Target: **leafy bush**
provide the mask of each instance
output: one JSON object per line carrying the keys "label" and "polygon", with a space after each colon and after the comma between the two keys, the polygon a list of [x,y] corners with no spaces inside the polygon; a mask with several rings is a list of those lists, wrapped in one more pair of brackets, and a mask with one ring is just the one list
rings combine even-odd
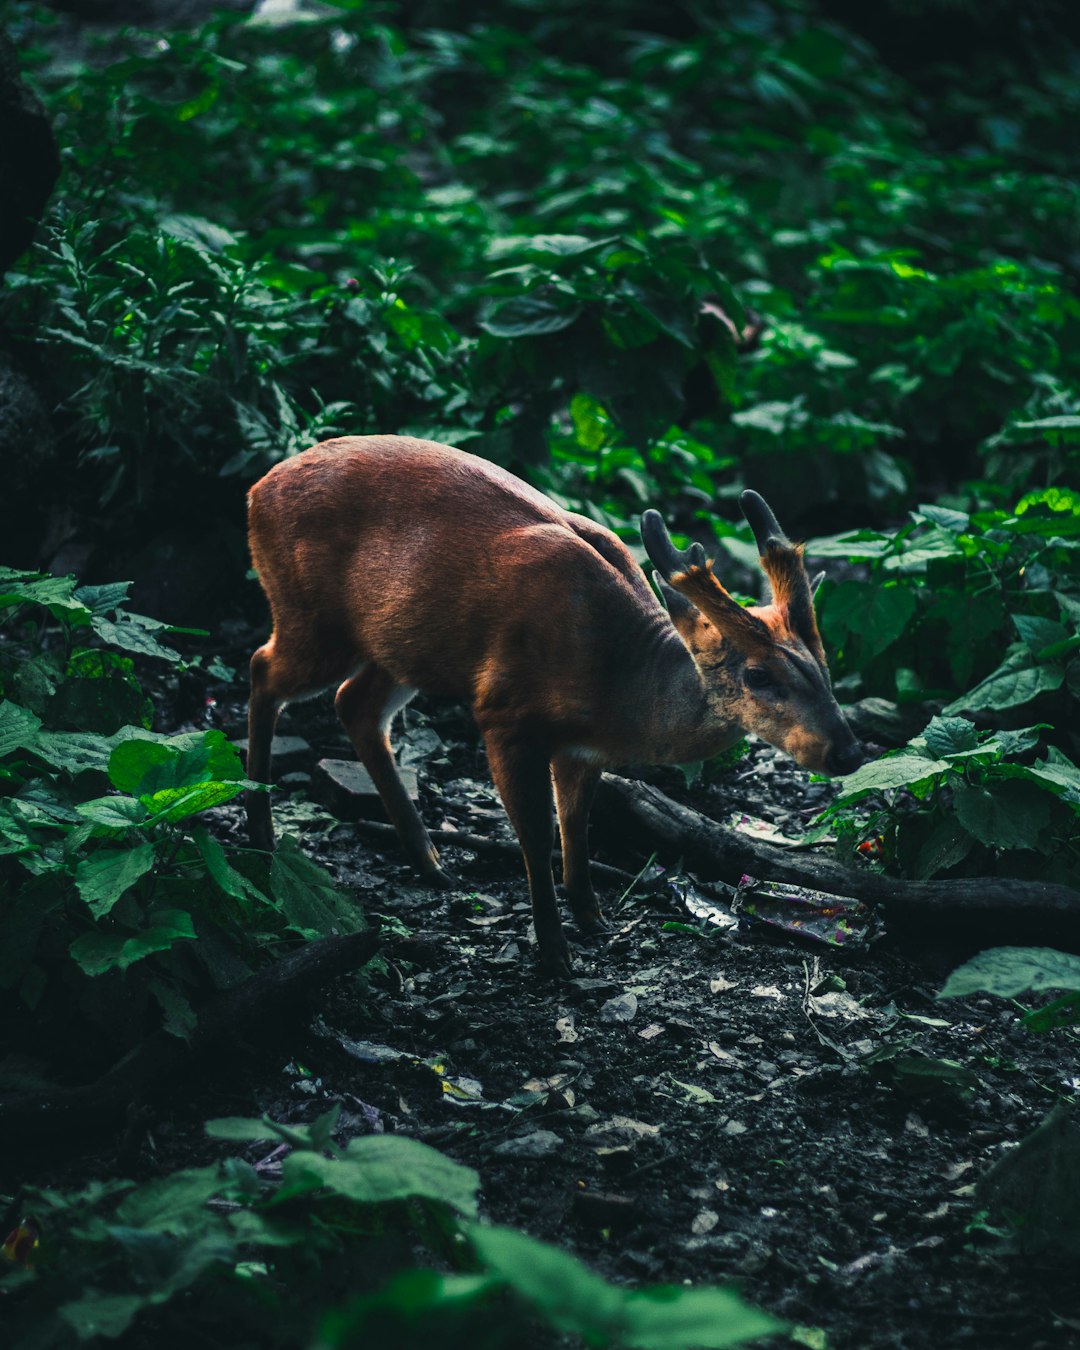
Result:
{"label": "leafy bush", "polygon": [[[80,1341],[123,1338],[129,1330],[161,1337],[169,1302],[182,1295],[185,1338],[228,1325],[231,1335],[271,1345],[338,1347],[378,1344],[420,1348],[434,1336],[449,1347],[509,1347],[535,1341],[530,1322],[583,1337],[589,1346],[625,1346],[651,1350],[733,1346],[780,1329],[782,1324],[744,1304],[733,1291],[716,1288],[657,1287],[632,1293],[606,1283],[569,1255],[516,1232],[477,1224],[479,1176],[412,1138],[382,1135],[352,1138],[342,1148],[332,1141],[337,1108],[306,1127],[235,1118],[208,1122],[212,1138],[289,1149],[274,1180],[241,1158],[172,1173],[136,1188],[130,1181],[94,1182],[79,1192],[31,1191],[24,1198],[24,1218],[4,1249],[17,1264],[0,1269],[7,1324],[20,1343],[43,1350]],[[418,1241],[454,1273],[410,1269]]]}
{"label": "leafy bush", "polygon": [[[51,241],[13,278],[7,316],[51,348],[55,398],[83,464],[74,495],[157,507],[222,472],[251,479],[276,458],[333,429],[430,433],[522,467],[563,495],[625,528],[644,498],[680,495],[679,511],[727,533],[722,504],[747,477],[769,490],[782,518],[820,519],[821,507],[888,512],[927,477],[983,472],[1014,489],[1066,481],[1075,472],[1080,308],[1067,281],[1080,221],[1080,189],[1053,111],[1077,101],[1058,54],[1046,52],[1035,76],[1019,62],[967,96],[953,85],[929,99],[883,69],[867,47],[805,6],[778,2],[698,15],[673,37],[648,13],[535,11],[523,2],[431,18],[344,4],[282,22],[223,14],[193,33],[115,35],[105,52],[74,68],[49,59],[51,16],[24,4],[16,22],[68,153]],[[759,348],[739,356],[734,338],[749,303],[765,323]],[[226,482],[215,497],[224,509],[240,496]]]}
{"label": "leafy bush", "polygon": [[149,703],[123,650],[180,665],[180,656],[159,641],[167,626],[124,609],[128,583],[81,588],[74,579],[4,570],[0,575],[0,914],[6,936],[0,963],[0,984],[35,1013],[36,1034],[44,1034],[78,1010],[104,1033],[110,1046],[137,1029],[151,999],[166,1030],[183,1037],[193,1027],[199,993],[236,978],[268,958],[269,943],[363,926],[356,907],[337,892],[330,877],[287,838],[275,857],[224,849],[197,817],[248,788],[238,754],[217,729],[167,736],[149,730]]}
{"label": "leafy bush", "polygon": [[815,557],[848,559],[868,566],[869,578],[823,583],[819,604],[821,629],[835,652],[833,666],[843,688],[909,701],[931,698],[952,699],[945,711],[998,714],[1027,708],[1042,695],[1054,695],[1055,722],[1074,723],[1080,691],[1080,664],[1073,655],[1080,647],[1080,495],[1063,487],[1025,493],[1011,510],[924,505],[911,513],[911,523],[892,533],[865,530],[810,542],[808,549]]}
{"label": "leafy bush", "polygon": [[[841,792],[823,815],[824,820],[842,824],[846,836],[880,838],[885,859],[897,865],[903,874],[920,879],[961,867],[969,873],[984,874],[1001,869],[1012,875],[1027,874],[1071,884],[1080,852],[1080,769],[1052,746],[1046,758],[1029,764],[1021,759],[1037,746],[1040,728],[981,733],[964,717],[937,717],[905,748],[868,763],[842,780]],[[871,807],[884,793],[885,805]]]}

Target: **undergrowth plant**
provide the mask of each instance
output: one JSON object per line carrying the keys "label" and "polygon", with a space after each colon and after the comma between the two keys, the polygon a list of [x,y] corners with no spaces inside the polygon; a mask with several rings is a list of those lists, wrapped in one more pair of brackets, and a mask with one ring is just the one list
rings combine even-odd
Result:
{"label": "undergrowth plant", "polygon": [[[568,1254],[520,1233],[478,1222],[479,1175],[420,1142],[403,1136],[373,1135],[336,1143],[337,1107],[307,1126],[238,1118],[209,1121],[207,1133],[232,1147],[221,1162],[168,1174],[138,1187],[130,1181],[92,1182],[80,1191],[27,1190],[10,1209],[17,1217],[0,1262],[0,1290],[7,1328],[25,1350],[44,1350],[87,1342],[144,1343],[178,1331],[175,1304],[182,1301],[184,1343],[217,1336],[225,1325],[232,1340],[316,1350],[377,1345],[420,1350],[434,1338],[452,1350],[562,1344],[566,1333],[593,1347],[681,1350],[735,1346],[782,1329],[783,1323],[746,1305],[732,1289],[659,1285],[634,1292],[608,1283]],[[418,1249],[439,1268],[415,1269]],[[237,1156],[237,1144],[255,1160]]]}
{"label": "undergrowth plant", "polygon": [[809,541],[808,550],[815,557],[859,563],[865,574],[838,582],[824,581],[818,603],[821,630],[833,651],[838,686],[847,692],[883,695],[901,702],[945,700],[945,712],[996,715],[1033,710],[1064,728],[1076,724],[1080,684],[1080,494],[1067,487],[1040,488],[1016,498],[984,483],[971,490],[983,503],[961,510],[962,495],[950,505],[923,505],[911,512],[909,523],[894,532],[864,530]]}
{"label": "undergrowth plant", "polygon": [[906,876],[922,880],[946,872],[982,875],[1000,871],[1072,884],[1080,854],[1080,769],[1053,745],[1041,759],[1032,757],[1040,739],[1041,726],[982,733],[965,717],[937,716],[908,746],[866,764],[841,780],[841,792],[822,815],[820,829],[838,829],[842,840],[855,845],[869,838],[876,841],[875,852]]}
{"label": "undergrowth plant", "polygon": [[[179,666],[182,658],[160,640],[174,629],[125,609],[128,583],[80,587],[74,578],[4,570],[0,575],[0,913],[5,939],[0,956],[0,986],[9,992],[9,1027],[22,1026],[33,1041],[73,1018],[96,1027],[99,1045],[115,1052],[147,1021],[181,1037],[192,1031],[200,998],[269,960],[283,941],[357,929],[364,924],[357,906],[338,892],[330,876],[287,838],[274,858],[223,846],[208,829],[202,813],[249,788],[238,754],[218,729],[166,736],[150,730],[150,707],[127,652]],[[18,1006],[34,1013],[32,1033]]]}
{"label": "undergrowth plant", "polygon": [[[1067,126],[1078,96],[1053,59],[1005,71],[967,103],[950,86],[930,99],[887,70],[858,38],[799,3],[747,4],[696,14],[676,37],[641,12],[582,14],[518,1],[465,14],[339,4],[284,15],[224,13],[193,31],[113,34],[74,65],[51,58],[55,14],[25,2],[14,6],[15,32],[66,150],[65,174],[43,244],[8,278],[5,322],[46,349],[56,415],[84,464],[70,491],[81,508],[102,497],[152,512],[182,489],[194,502],[223,471],[249,482],[278,457],[334,429],[435,434],[515,466],[625,530],[645,498],[675,498],[682,525],[730,535],[725,504],[749,479],[809,533],[824,510],[882,517],[935,475],[990,477],[1013,493],[1068,481],[1077,468],[1080,308],[1069,283],[1080,209]],[[226,482],[210,495],[220,510],[239,497]]]}

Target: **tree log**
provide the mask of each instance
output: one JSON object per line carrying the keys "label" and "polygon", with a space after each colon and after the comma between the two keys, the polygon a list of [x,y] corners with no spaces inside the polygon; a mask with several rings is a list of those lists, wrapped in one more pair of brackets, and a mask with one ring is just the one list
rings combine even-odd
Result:
{"label": "tree log", "polygon": [[930,944],[944,940],[977,949],[993,945],[1047,945],[1080,951],[1080,892],[1059,884],[995,877],[958,878],[933,881],[911,881],[846,867],[834,859],[756,840],[679,803],[651,785],[605,774],[598,791],[595,810],[599,823],[651,840],[704,874],[737,885],[743,875],[857,897],[879,908],[892,935],[921,936]]}
{"label": "tree log", "polygon": [[364,965],[375,953],[380,943],[375,929],[358,933],[315,940],[211,999],[198,1011],[196,1026],[188,1042],[162,1031],[151,1034],[93,1083],[41,1093],[19,1093],[0,1097],[0,1149],[35,1144],[62,1132],[67,1142],[120,1123],[132,1106],[168,1089],[196,1055],[237,1037],[257,1021],[279,1012],[327,981]]}

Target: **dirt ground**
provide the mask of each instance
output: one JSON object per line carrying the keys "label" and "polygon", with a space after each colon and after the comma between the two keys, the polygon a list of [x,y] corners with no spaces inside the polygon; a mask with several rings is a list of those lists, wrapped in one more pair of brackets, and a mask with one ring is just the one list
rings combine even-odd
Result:
{"label": "dirt ground", "polygon": [[[327,700],[288,710],[278,732],[303,735],[312,753],[286,770],[292,798],[275,807],[278,829],[292,829],[385,926],[385,970],[368,981],[340,980],[311,1025],[156,1124],[156,1167],[189,1165],[205,1147],[200,1122],[215,1115],[260,1113],[303,1121],[339,1103],[344,1133],[402,1130],[480,1171],[486,1216],[572,1249],[605,1276],[621,1282],[738,1281],[747,1297],[801,1328],[801,1343],[847,1350],[1080,1346],[1080,1286],[1069,1263],[1013,1254],[981,1225],[973,1192],[976,1180],[1076,1089],[1075,1039],[1035,1036],[1019,1024],[1019,1010],[991,997],[941,1002],[934,995],[963,953],[926,944],[902,953],[885,938],[860,951],[837,950],[768,931],[719,928],[694,916],[683,898],[695,888],[672,858],[652,887],[603,884],[610,933],[585,944],[568,922],[578,977],[565,987],[537,974],[524,878],[518,859],[457,848],[445,831],[438,843],[461,888],[441,894],[419,885],[392,841],[373,843],[311,803],[307,776],[317,758],[350,754]],[[512,838],[464,710],[419,702],[406,713],[403,757],[419,767],[421,806],[430,829]],[[760,746],[711,785],[686,788],[678,772],[666,772],[661,785],[724,820],[736,806],[796,835],[830,791],[769,747]],[[891,1074],[889,1062],[867,1067],[864,1057],[883,1050],[957,1061],[955,1082]],[[649,861],[638,840],[608,837],[594,843],[594,856],[633,875]],[[231,734],[242,735],[243,704],[221,703],[214,716]],[[222,832],[243,838],[239,809],[224,809]]]}
{"label": "dirt ground", "polygon": [[[311,749],[281,768],[287,793],[276,794],[276,827],[294,831],[384,925],[384,969],[331,986],[316,1017],[268,1048],[251,1048],[158,1112],[134,1169],[142,1177],[207,1161],[222,1151],[201,1132],[209,1117],[268,1113],[279,1120],[306,1121],[338,1104],[342,1137],[374,1131],[402,1131],[479,1170],[484,1215],[570,1249],[618,1283],[737,1281],[746,1297],[798,1327],[796,1343],[835,1350],[1080,1347],[1080,1285],[1069,1263],[1013,1254],[980,1224],[975,1181],[1077,1088],[1074,1038],[1026,1032],[1016,1008],[990,998],[942,1002],[934,997],[960,954],[927,945],[901,953],[886,938],[860,951],[839,950],[764,930],[722,929],[689,912],[696,884],[668,857],[650,885],[605,881],[600,889],[611,931],[586,944],[567,921],[578,978],[564,986],[537,974],[523,871],[516,857],[456,848],[451,832],[438,835],[444,861],[462,885],[444,894],[420,886],[392,841],[371,842],[312,802],[309,779],[316,760],[350,754],[327,699],[288,710],[278,732],[303,736]],[[511,838],[469,719],[459,707],[417,703],[407,712],[406,754],[419,768],[422,809],[430,829]],[[737,806],[793,833],[819,810],[829,790],[762,745],[711,785],[686,788],[677,772],[657,781],[722,820]],[[922,1080],[863,1062],[882,1049],[958,1062],[955,1081]],[[639,839],[597,839],[593,855],[633,876],[649,861]],[[208,714],[231,735],[243,736],[241,696],[221,698]],[[219,833],[244,843],[241,810],[232,804],[216,813]]]}

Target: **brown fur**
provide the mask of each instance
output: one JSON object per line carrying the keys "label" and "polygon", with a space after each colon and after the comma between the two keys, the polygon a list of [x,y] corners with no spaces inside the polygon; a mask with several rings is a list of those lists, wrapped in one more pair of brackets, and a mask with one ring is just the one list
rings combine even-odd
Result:
{"label": "brown fur", "polygon": [[[252,656],[248,776],[270,782],[270,743],[278,711],[286,702],[327,686],[337,686],[336,708],[413,862],[435,883],[445,882],[436,850],[401,783],[386,734],[392,717],[417,688],[467,699],[485,740],[490,769],[523,848],[541,958],[562,974],[569,966],[550,869],[552,780],[562,837],[567,895],[580,924],[595,928],[601,918],[588,876],[585,826],[600,767],[630,761],[677,763],[709,756],[751,729],[785,747],[800,746],[800,761],[818,767],[851,740],[826,683],[807,682],[784,653],[786,644],[807,647],[786,621],[790,605],[750,611],[738,605],[705,566],[671,579],[698,609],[672,624],[625,545],[607,529],[563,509],[499,467],[443,445],[408,438],[375,436],[331,440],[275,467],[248,494],[251,555],[270,604],[273,634]],[[749,661],[770,664],[792,697],[772,702],[747,690],[742,672]],[[251,793],[248,800],[249,828],[257,846],[272,848],[273,831],[267,794]],[[775,584],[784,599],[796,591],[795,579]]]}

